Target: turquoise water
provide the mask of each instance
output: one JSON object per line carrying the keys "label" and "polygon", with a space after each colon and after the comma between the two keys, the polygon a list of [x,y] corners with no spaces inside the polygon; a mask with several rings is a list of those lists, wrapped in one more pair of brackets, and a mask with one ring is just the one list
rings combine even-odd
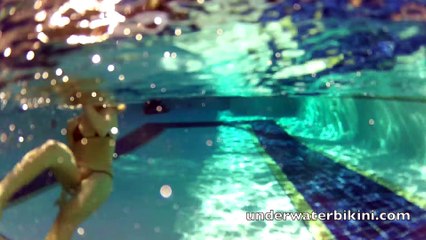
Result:
{"label": "turquoise water", "polygon": [[[0,171],[3,176],[29,150],[39,145],[49,138],[65,140],[61,132],[67,119],[78,112],[64,106],[63,94],[73,87],[89,91],[101,89],[110,91],[119,101],[128,105],[128,110],[120,117],[120,137],[125,136],[146,123],[189,122],[187,127],[167,129],[118,158],[115,164],[115,190],[108,202],[78,229],[76,239],[323,239],[342,238],[328,225],[315,226],[303,221],[248,222],[244,217],[246,211],[298,211],[315,209],[306,193],[282,171],[276,171],[277,160],[263,148],[251,127],[254,121],[272,120],[303,146],[328,158],[333,162],[384,187],[420,209],[426,209],[426,188],[425,89],[426,67],[425,2],[420,0],[387,1],[338,0],[318,1],[227,1],[214,0],[210,1],[182,1],[166,10],[164,6],[151,17],[156,32],[136,25],[147,17],[140,12],[133,17],[125,15],[126,7],[136,1],[121,1],[114,9],[128,18],[102,37],[92,33],[83,36],[94,43],[71,45],[70,40],[74,30],[66,30],[47,21],[64,1],[57,1],[58,6],[47,9],[46,21],[34,19],[43,9],[40,1],[20,3],[13,1],[1,3],[0,86]],[[0,225],[0,232],[15,239],[42,239],[58,210],[52,206],[60,188],[54,187],[6,210]],[[143,114],[145,102],[153,99],[161,101],[167,108],[160,114]],[[421,236],[426,225],[424,214],[419,217],[417,235]],[[375,229],[383,239],[392,239],[392,234],[379,227]],[[221,122],[215,126],[195,127],[198,122]],[[163,187],[172,189],[171,197],[162,196]],[[235,121],[247,121],[236,127],[224,123]],[[35,20],[45,25],[39,32]],[[185,17],[176,17],[177,12],[184,12]],[[322,235],[317,232],[328,232],[332,235]]]}
{"label": "turquoise water", "polygon": [[[128,154],[120,156],[114,164],[115,184],[114,192],[105,204],[87,221],[81,225],[80,233],[75,234],[75,239],[200,239],[205,237],[214,239],[233,238],[268,238],[311,239],[312,235],[302,221],[259,223],[246,221],[244,211],[258,211],[271,208],[284,211],[295,211],[295,207],[283,191],[266,164],[264,152],[246,125],[239,128],[227,126],[213,127],[173,129],[167,130],[153,140]],[[57,211],[52,205],[52,200],[57,198],[60,190],[57,186],[23,203],[6,210],[0,228],[1,232],[16,239],[30,239],[36,236],[41,239],[49,228]],[[173,111],[165,116],[145,116],[141,119],[136,107],[129,109],[123,117],[121,128],[123,136],[145,122],[187,122],[213,120],[217,113],[215,109],[203,110],[198,107]],[[14,155],[8,154],[11,162],[17,161],[24,149],[13,146],[7,148],[3,147],[2,156],[16,148],[18,152]],[[161,188],[164,184],[171,186],[172,193],[171,197],[166,198],[161,195]],[[25,145],[35,145],[38,140],[42,141],[42,135]],[[186,114],[202,113],[202,116],[190,117]],[[40,126],[37,131],[47,131]],[[223,107],[228,104],[220,103]]]}

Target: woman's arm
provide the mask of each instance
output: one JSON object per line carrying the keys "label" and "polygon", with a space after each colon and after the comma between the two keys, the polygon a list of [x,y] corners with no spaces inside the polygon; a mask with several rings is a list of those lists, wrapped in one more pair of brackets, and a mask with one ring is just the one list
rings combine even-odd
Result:
{"label": "woman's arm", "polygon": [[106,135],[113,127],[117,127],[118,123],[116,110],[111,108],[107,108],[102,110],[102,114],[97,111],[96,112],[95,106],[90,104],[85,104],[87,105],[83,105],[83,109],[84,113],[89,121],[90,121],[91,126],[95,129],[100,136],[106,136]]}
{"label": "woman's arm", "polygon": [[73,135],[73,131],[74,131],[77,126],[78,128],[78,117],[74,117],[74,118],[69,119],[67,123],[67,143],[71,150],[72,148],[73,150],[74,142]]}

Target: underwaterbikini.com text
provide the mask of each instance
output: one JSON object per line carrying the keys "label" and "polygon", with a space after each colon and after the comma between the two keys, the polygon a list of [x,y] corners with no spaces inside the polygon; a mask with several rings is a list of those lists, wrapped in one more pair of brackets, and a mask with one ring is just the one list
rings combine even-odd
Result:
{"label": "underwaterbikini.com text", "polygon": [[246,220],[249,221],[312,221],[320,220],[323,221],[331,220],[342,221],[367,221],[371,220],[376,221],[387,221],[410,220],[411,218],[410,213],[402,212],[387,212],[377,213],[376,211],[364,212],[359,211],[347,210],[339,211],[335,210],[332,212],[286,212],[270,210],[269,212],[246,212]]}

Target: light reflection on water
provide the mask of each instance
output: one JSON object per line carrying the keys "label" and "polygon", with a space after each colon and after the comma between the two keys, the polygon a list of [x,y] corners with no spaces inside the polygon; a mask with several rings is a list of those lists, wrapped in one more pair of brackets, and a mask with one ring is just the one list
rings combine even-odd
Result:
{"label": "light reflection on water", "polygon": [[[84,80],[97,78],[102,87],[112,90],[123,102],[138,102],[151,98],[205,96],[254,96],[327,94],[332,95],[359,95],[395,97],[416,97],[424,100],[423,81],[426,75],[424,42],[425,36],[421,30],[425,24],[418,14],[406,10],[413,8],[413,4],[391,3],[371,6],[361,1],[349,1],[345,4],[322,3],[317,1],[304,1],[293,3],[282,1],[267,2],[258,0],[248,1],[151,1],[145,6],[143,2],[110,0],[90,1],[78,5],[76,1],[58,1],[52,2],[39,0],[20,5],[13,1],[3,4],[8,11],[3,11],[0,25],[2,32],[2,43],[0,47],[2,53],[1,94],[2,103],[18,101],[20,105],[26,104],[29,109],[45,105],[47,98],[56,104],[60,102],[52,89],[66,86],[71,82],[80,82],[83,87],[90,88]],[[63,69],[63,76],[55,76],[56,68]],[[23,88],[29,90],[27,94],[19,94]],[[17,36],[28,36],[29,40],[22,40]],[[93,62],[93,56],[99,56],[99,61]],[[24,26],[14,27],[18,21]],[[340,12],[333,11],[337,6]],[[36,102],[41,98],[42,105]]]}

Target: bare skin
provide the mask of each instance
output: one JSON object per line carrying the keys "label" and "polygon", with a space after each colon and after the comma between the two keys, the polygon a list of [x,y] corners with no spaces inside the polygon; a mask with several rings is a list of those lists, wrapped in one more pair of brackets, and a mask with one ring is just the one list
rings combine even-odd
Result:
{"label": "bare skin", "polygon": [[[111,166],[112,158],[115,148],[115,135],[110,133],[111,128],[117,127],[117,109],[113,107],[103,108],[97,107],[91,104],[85,104],[81,115],[68,121],[67,132],[68,146],[55,140],[49,140],[39,147],[29,151],[7,176],[0,183],[0,214],[10,197],[21,188],[47,169],[51,169],[64,189],[59,202],[60,211],[51,229],[45,239],[50,240],[70,240],[76,228],[108,198],[112,190]],[[73,132],[77,126],[84,137],[77,142],[73,139]],[[72,195],[66,192],[73,192]]]}

